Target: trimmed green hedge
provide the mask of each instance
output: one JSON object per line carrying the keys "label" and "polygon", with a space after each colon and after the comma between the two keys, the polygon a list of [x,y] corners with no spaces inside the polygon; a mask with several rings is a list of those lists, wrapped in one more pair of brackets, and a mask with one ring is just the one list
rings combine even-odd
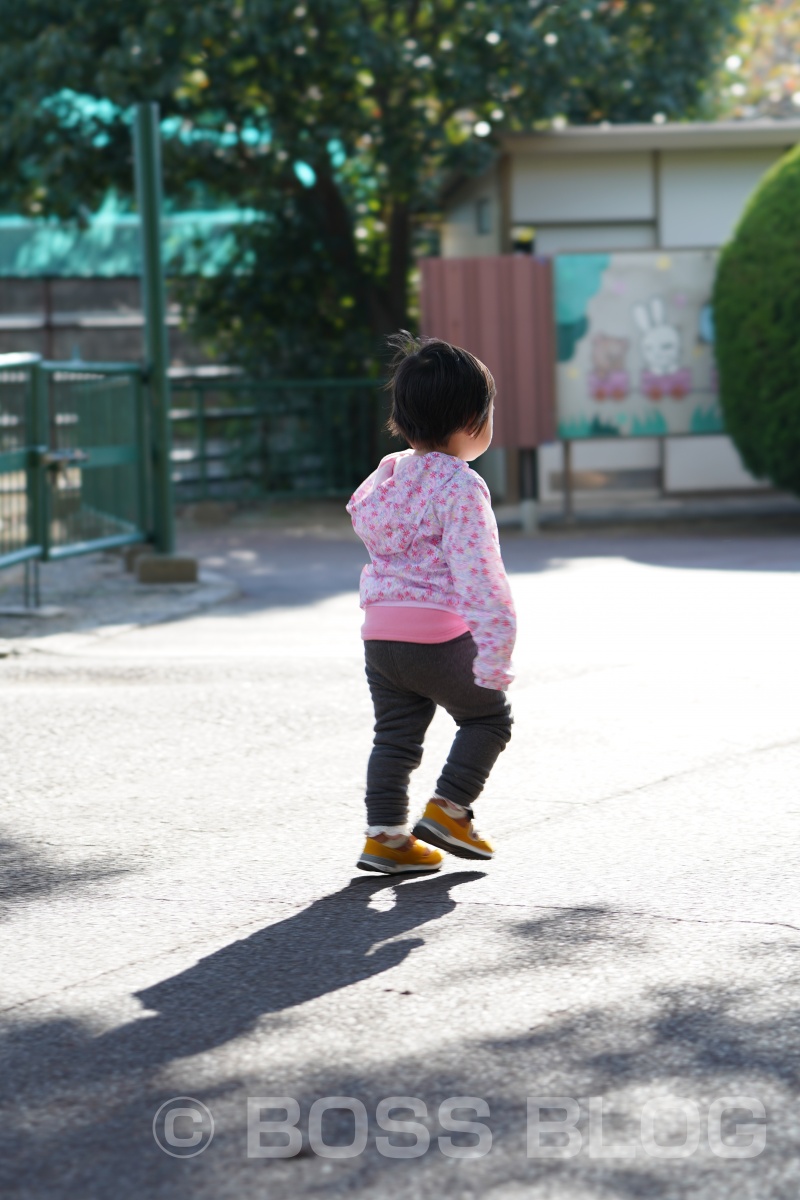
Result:
{"label": "trimmed green hedge", "polygon": [[748,203],[734,235],[721,254],[714,290],[714,308],[721,400],[727,428],[749,470],[759,478],[768,478],[776,487],[800,493],[800,147],[795,148],[770,170]]}

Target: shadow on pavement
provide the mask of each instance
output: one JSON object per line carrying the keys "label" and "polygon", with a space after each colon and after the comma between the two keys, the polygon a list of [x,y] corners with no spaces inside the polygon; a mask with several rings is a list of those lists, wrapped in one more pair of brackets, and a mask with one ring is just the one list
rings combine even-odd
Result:
{"label": "shadow on pavement", "polygon": [[127,869],[102,860],[88,861],[82,864],[72,866],[50,862],[43,853],[7,836],[0,835],[0,918],[11,903],[37,898],[107,878],[127,873]]}
{"label": "shadow on pavement", "polygon": [[[370,958],[369,947],[453,911],[448,888],[475,876],[463,873],[398,887],[396,908],[383,913],[365,907],[388,882],[355,883],[299,913],[203,959],[196,966],[140,994],[160,1013],[96,1038],[76,1023],[48,1022],[11,1030],[0,1043],[0,1181],[7,1180],[5,1195],[35,1200],[69,1196],[121,1200],[219,1200],[220,1196],[290,1200],[302,1195],[425,1198],[613,1200],[761,1200],[796,1196],[796,1097],[800,1079],[800,1009],[788,1002],[779,1014],[759,1006],[757,989],[704,985],[645,990],[632,1004],[604,1000],[601,976],[614,947],[614,916],[597,909],[565,912],[563,921],[524,926],[532,984],[546,964],[551,940],[559,949],[573,928],[583,942],[587,998],[520,1035],[493,1036],[490,1013],[479,1011],[472,1026],[454,1028],[434,1004],[429,1015],[442,1027],[441,1049],[423,1056],[392,1053],[391,1029],[384,1024],[373,1032],[387,1047],[381,1066],[329,1067],[325,1061],[298,1061],[297,1078],[287,1079],[270,1069],[270,1047],[283,1031],[266,1029],[248,1054],[246,1074],[214,1071],[205,1062],[161,1067],[247,1032],[259,1014],[282,1010],[390,968],[420,943],[413,937]],[[306,1131],[310,1104],[321,1097],[354,1097],[365,1103],[370,1125],[367,1149],[332,1164],[309,1149],[305,1133],[302,1154],[288,1159],[248,1159],[246,1097],[292,1095],[301,1107],[300,1129]],[[768,1142],[762,1154],[750,1159],[713,1157],[705,1131],[708,1105],[721,1096],[760,1096],[767,1109]],[[153,1143],[152,1122],[158,1107],[186,1090],[213,1111],[218,1129],[207,1155],[184,1162],[169,1158]],[[642,1153],[641,1108],[647,1099],[687,1097],[698,1106],[703,1131],[698,1151],[681,1158]],[[580,1152],[559,1158],[529,1157],[527,1096],[574,1097],[582,1106]],[[376,1103],[391,1095],[421,1097],[427,1106],[431,1145],[421,1158],[390,1160],[376,1150]],[[479,1097],[488,1103],[492,1148],[484,1157],[457,1159],[443,1155],[436,1137],[448,1133],[456,1146],[475,1146],[475,1135],[442,1129],[439,1104],[450,1096]],[[585,1097],[603,1096],[605,1155],[590,1153]],[[333,1106],[325,1126],[325,1145],[348,1147],[353,1140],[353,1116]],[[721,1119],[720,1134],[730,1145],[739,1121],[754,1122],[732,1104]],[[681,1126],[657,1132],[659,1144],[686,1139]],[[509,979],[525,1005],[526,981]],[[622,952],[633,952],[624,926]],[[639,1146],[629,1159],[614,1150]],[[393,1135],[394,1144],[409,1144],[408,1135]]]}
{"label": "shadow on pavement", "polygon": [[[185,536],[182,548],[198,557],[206,567],[235,582],[243,596],[230,611],[307,605],[338,595],[357,592],[361,569],[368,559],[362,544],[352,538],[327,539],[311,532],[301,537],[275,529],[235,528],[196,530]],[[528,574],[546,572],[583,559],[621,558],[648,565],[691,570],[796,572],[798,537],[778,528],[754,534],[701,529],[679,533],[662,530],[631,530],[619,532],[548,532],[532,539],[501,531],[503,555],[510,576]]]}
{"label": "shadow on pavement", "polygon": [[[425,939],[412,937],[373,949],[377,944],[406,933],[456,910],[456,902],[449,894],[452,887],[484,877],[484,871],[460,871],[399,885],[397,880],[356,879],[340,891],[316,901],[301,912],[221,949],[182,973],[136,995],[145,1007],[159,1014],[108,1035],[103,1056],[110,1052],[135,1055],[138,1062],[160,1063],[198,1053],[228,1041],[251,1028],[262,1014],[280,1012],[392,969],[405,960]],[[372,896],[393,886],[397,903],[385,912],[367,907]]]}
{"label": "shadow on pavement", "polygon": [[[485,877],[482,871],[461,871],[401,883],[381,877],[353,880],[348,886],[311,904],[300,912],[218,950],[185,971],[137,994],[144,1007],[157,1012],[92,1039],[71,1026],[66,1040],[60,1022],[38,1030],[33,1043],[17,1047],[22,1052],[0,1066],[0,1075],[6,1087],[20,1086],[27,1080],[46,1080],[58,1058],[60,1074],[68,1066],[75,1082],[102,1079],[130,1069],[142,1071],[207,1051],[247,1033],[262,1015],[283,1011],[390,970],[405,960],[425,939],[412,937],[372,950],[378,945],[455,911],[456,903],[449,893],[453,887]],[[396,904],[384,912],[369,907],[370,899],[391,887],[395,890]],[[15,1062],[23,1075],[15,1075]]]}
{"label": "shadow on pavement", "polygon": [[581,530],[570,534],[548,533],[531,540],[516,536],[502,538],[503,557],[509,574],[545,571],[584,559],[615,558],[657,567],[696,570],[755,572],[796,572],[800,542],[798,531],[790,532],[782,528],[765,528],[756,533],[704,528],[700,527],[681,531],[629,529],[624,531],[599,531],[589,534]]}

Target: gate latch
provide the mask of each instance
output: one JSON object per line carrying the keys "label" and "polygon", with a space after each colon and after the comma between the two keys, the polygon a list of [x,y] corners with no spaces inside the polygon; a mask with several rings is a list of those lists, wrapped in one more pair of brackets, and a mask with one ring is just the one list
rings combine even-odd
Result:
{"label": "gate latch", "polygon": [[73,466],[77,466],[89,461],[89,456],[85,451],[78,449],[45,451],[41,456],[40,462],[45,468],[54,472]]}

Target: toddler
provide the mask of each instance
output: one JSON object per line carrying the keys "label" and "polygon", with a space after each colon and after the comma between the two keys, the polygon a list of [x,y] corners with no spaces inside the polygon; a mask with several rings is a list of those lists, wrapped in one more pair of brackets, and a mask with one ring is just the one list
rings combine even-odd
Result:
{"label": "toddler", "polygon": [[[439,869],[443,850],[462,858],[486,860],[494,855],[492,844],[474,827],[472,807],[511,734],[512,718],[504,691],[512,679],[510,660],[516,633],[515,612],[499,549],[497,528],[486,483],[467,464],[487,450],[492,438],[495,383],[488,369],[469,352],[438,339],[417,340],[404,333],[389,340],[397,351],[390,387],[392,398],[391,431],[407,441],[411,449],[388,455],[353,495],[346,508],[372,559],[360,576],[367,678],[375,711],[375,737],[367,772],[367,840],[357,867],[389,874]],[[421,762],[424,736],[439,704],[455,719],[458,729],[432,798],[411,832],[408,823],[408,786],[411,773]]]}

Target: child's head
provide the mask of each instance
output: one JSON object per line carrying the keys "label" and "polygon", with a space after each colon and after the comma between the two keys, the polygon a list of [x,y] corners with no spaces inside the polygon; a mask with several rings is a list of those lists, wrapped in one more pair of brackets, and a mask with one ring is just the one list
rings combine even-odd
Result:
{"label": "child's head", "polygon": [[392,410],[389,422],[391,432],[403,438],[417,450],[430,451],[446,447],[456,433],[465,433],[473,437],[483,434],[489,423],[496,389],[493,377],[486,366],[467,351],[436,338],[417,339],[404,331],[389,338],[389,343],[396,351],[389,388],[392,398]]}

